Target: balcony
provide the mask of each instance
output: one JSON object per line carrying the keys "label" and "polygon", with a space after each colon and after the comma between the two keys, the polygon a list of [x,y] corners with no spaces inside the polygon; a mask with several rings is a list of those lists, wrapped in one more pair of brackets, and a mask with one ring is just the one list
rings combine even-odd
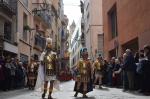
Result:
{"label": "balcony", "polygon": [[61,35],[61,39],[62,41],[66,41],[68,39],[69,35],[66,31],[62,30]]}
{"label": "balcony", "polygon": [[0,6],[5,13],[13,15],[16,14],[17,2],[17,0],[0,0]]}
{"label": "balcony", "polygon": [[48,27],[49,29],[51,26],[51,15],[47,14],[49,13],[45,11],[35,10],[33,11],[35,16],[36,17],[45,23]]}
{"label": "balcony", "polygon": [[45,38],[44,38],[39,35],[35,35],[34,40],[35,38],[34,42],[35,40],[34,44],[34,48],[40,50],[38,51],[42,51],[45,47],[46,43]]}

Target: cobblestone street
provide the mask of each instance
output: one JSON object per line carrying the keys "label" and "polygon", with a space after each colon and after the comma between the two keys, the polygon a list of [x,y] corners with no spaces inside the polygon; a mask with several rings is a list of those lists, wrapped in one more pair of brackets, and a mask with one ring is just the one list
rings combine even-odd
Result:
{"label": "cobblestone street", "polygon": [[[126,92],[126,93],[121,90],[122,89],[110,88],[105,88],[107,87],[103,88],[102,90],[96,89],[92,92],[88,94],[89,98],[87,99],[150,99],[150,96],[145,96],[133,94]],[[0,92],[0,99],[41,99],[41,94],[43,94],[39,91],[30,91],[27,89],[23,89],[21,90],[12,91],[6,92]],[[72,90],[73,90],[74,81],[70,81],[68,82],[61,83],[61,89],[60,91],[56,91],[53,93],[53,97],[56,99],[81,99],[82,95],[80,93],[78,98],[73,97],[74,93]]]}

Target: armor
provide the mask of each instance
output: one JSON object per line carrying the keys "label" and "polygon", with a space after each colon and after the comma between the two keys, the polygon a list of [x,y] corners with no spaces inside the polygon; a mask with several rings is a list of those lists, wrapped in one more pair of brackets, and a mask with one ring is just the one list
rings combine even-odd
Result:
{"label": "armor", "polygon": [[83,94],[83,98],[87,98],[86,93],[91,92],[89,91],[93,91],[92,84],[93,86],[92,81],[92,68],[90,60],[88,58],[88,53],[86,48],[85,48],[81,49],[81,51],[82,59],[80,59],[77,65],[77,75],[75,84],[74,89],[75,93],[76,92],[74,96],[77,97],[77,96],[79,92]]}
{"label": "armor", "polygon": [[57,79],[56,80],[57,66],[59,65],[56,65],[56,53],[52,51],[52,40],[51,38],[47,38],[46,41],[46,46],[45,50],[41,55],[40,57],[41,65],[39,69],[40,69],[39,72],[40,75],[40,71],[41,69],[41,74],[43,74],[44,86],[44,91],[42,95],[42,99],[45,99],[45,96],[47,92],[48,82],[50,82],[49,90],[48,99],[53,99],[51,95],[53,91],[53,87],[54,83]]}
{"label": "armor", "polygon": [[[94,77],[95,75],[94,79],[95,77],[94,82],[94,88],[95,86],[96,85],[98,84],[100,89],[101,88],[103,87],[101,87],[102,83],[103,71],[103,62],[100,56],[96,59],[96,60],[93,65],[94,71]],[[98,82],[98,83],[97,84],[97,82]]]}
{"label": "armor", "polygon": [[34,89],[36,77],[36,72],[37,64],[35,62],[31,62],[31,66],[29,67],[28,76],[29,82],[28,83],[29,89]]}
{"label": "armor", "polygon": [[78,67],[77,68],[79,72],[78,77],[78,79],[82,82],[88,82],[89,81],[91,76],[90,75],[91,70],[90,67],[90,63],[91,62],[87,61],[80,60],[78,64]]}
{"label": "armor", "polygon": [[44,61],[45,68],[44,66],[45,72],[45,74],[48,76],[52,76],[56,75],[56,66],[55,68],[56,64],[55,62],[56,60],[56,54],[55,56],[54,52],[50,52],[52,53],[48,53],[46,56],[45,54]]}
{"label": "armor", "polygon": [[100,65],[101,66],[100,62],[96,61],[94,66],[95,66],[96,71],[97,70],[101,70],[101,69]]}

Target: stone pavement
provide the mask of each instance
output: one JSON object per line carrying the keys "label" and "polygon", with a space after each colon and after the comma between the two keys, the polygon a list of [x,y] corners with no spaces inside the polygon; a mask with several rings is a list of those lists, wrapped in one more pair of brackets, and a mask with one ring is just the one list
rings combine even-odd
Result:
{"label": "stone pavement", "polygon": [[[134,93],[128,93],[122,92],[122,90],[121,89],[111,88],[105,88],[107,87],[103,88],[102,90],[98,89],[94,89],[94,91],[89,93],[90,94],[86,94],[90,97],[87,99],[150,99],[150,96],[146,96],[138,95]],[[41,99],[41,94],[43,94],[39,91],[31,91],[27,89],[22,89],[20,90],[11,91],[5,92],[0,92],[0,99]],[[55,97],[55,99],[83,99],[81,94],[80,93],[78,98],[73,97],[74,93],[73,90],[74,82],[72,81],[68,81],[70,82],[65,82],[61,83],[60,90],[61,91],[56,91],[53,93],[53,97]]]}

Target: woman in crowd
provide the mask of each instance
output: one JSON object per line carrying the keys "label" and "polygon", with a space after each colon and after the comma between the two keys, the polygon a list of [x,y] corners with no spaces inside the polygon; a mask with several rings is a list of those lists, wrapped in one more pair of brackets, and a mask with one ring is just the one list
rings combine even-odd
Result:
{"label": "woman in crowd", "polygon": [[112,75],[113,77],[112,73],[113,75],[113,70],[115,66],[115,57],[112,57],[107,69],[108,73],[108,86],[112,86]]}
{"label": "woman in crowd", "polygon": [[120,87],[121,83],[121,68],[119,59],[115,59],[115,66],[113,70],[113,86]]}

